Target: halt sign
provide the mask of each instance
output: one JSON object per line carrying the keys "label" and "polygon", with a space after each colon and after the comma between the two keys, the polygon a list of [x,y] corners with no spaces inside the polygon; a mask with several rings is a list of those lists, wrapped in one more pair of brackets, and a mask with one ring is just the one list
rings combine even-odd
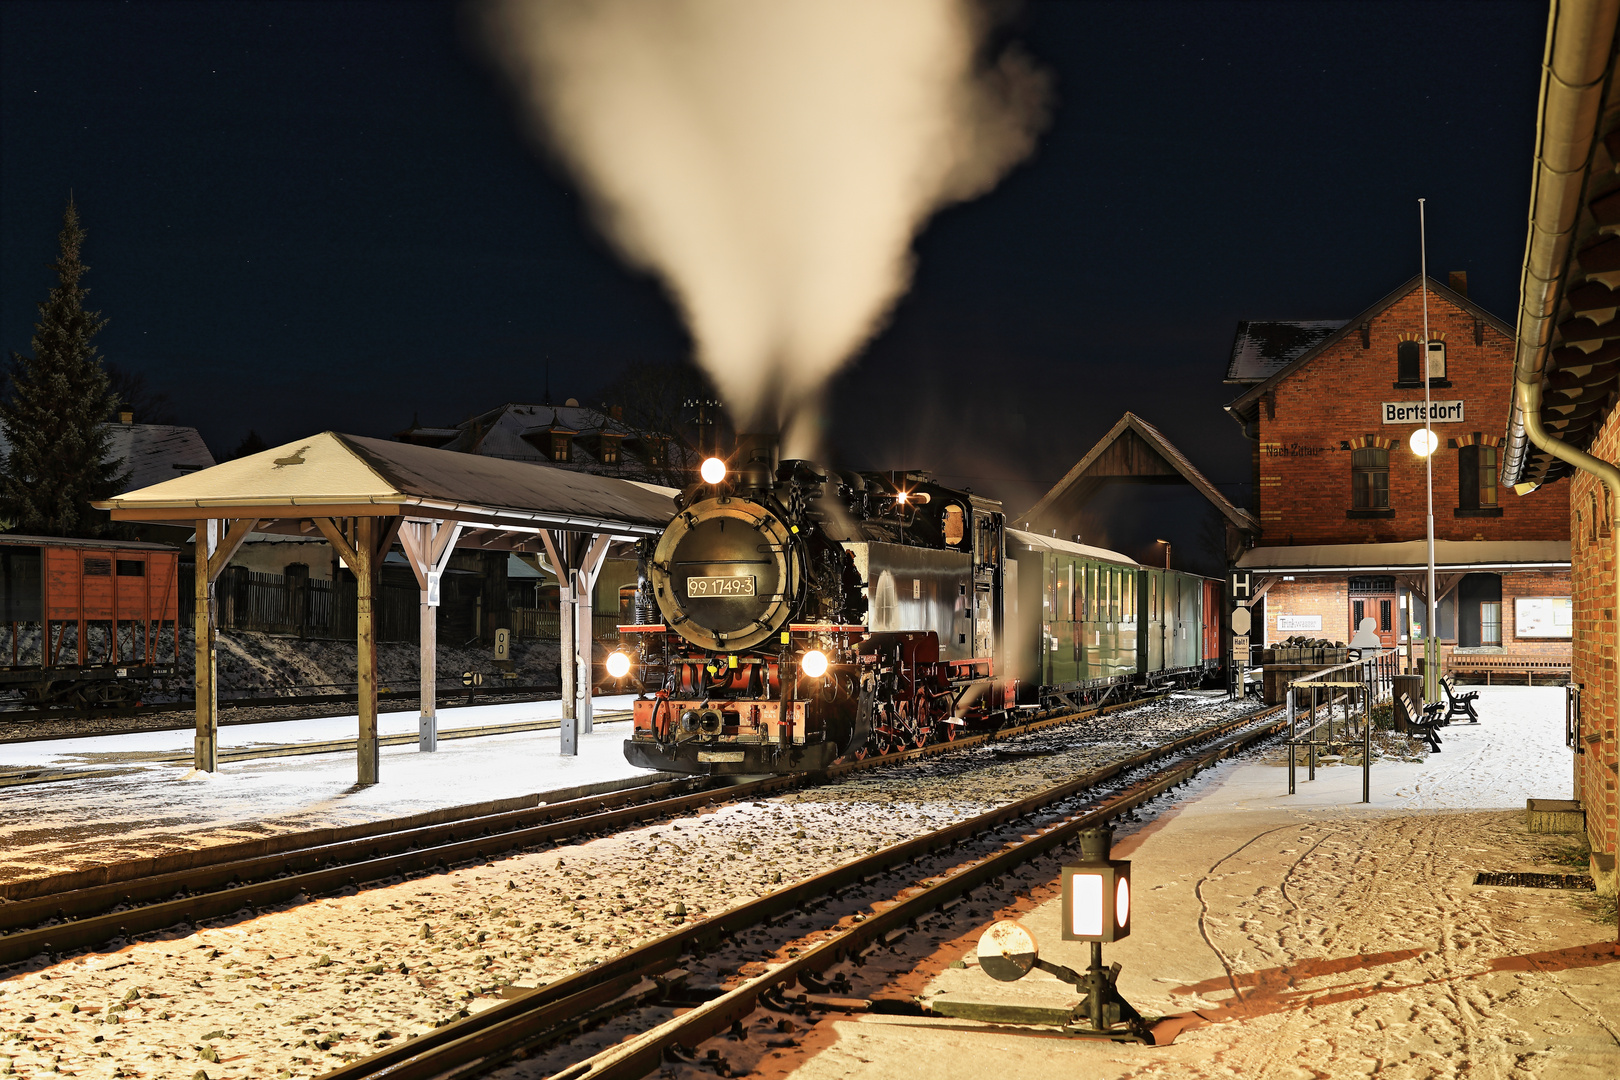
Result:
{"label": "halt sign", "polygon": [[1232,612],[1230,618],[1232,632],[1236,635],[1247,636],[1252,628],[1252,619],[1250,609],[1246,607],[1237,607]]}

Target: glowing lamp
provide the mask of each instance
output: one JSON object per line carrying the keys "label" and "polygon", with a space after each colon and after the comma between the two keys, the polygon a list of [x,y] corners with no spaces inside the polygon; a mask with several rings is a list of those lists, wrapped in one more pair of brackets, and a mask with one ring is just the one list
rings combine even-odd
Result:
{"label": "glowing lamp", "polygon": [[909,496],[907,492],[901,489],[896,496],[896,502],[903,505],[908,501]]}
{"label": "glowing lamp", "polygon": [[710,457],[702,462],[700,469],[700,475],[703,481],[711,485],[717,485],[725,478],[727,469],[724,462],[716,457]]}
{"label": "glowing lamp", "polygon": [[801,670],[804,674],[814,678],[819,678],[826,673],[828,666],[828,657],[819,650],[809,650],[802,657],[800,663]]}
{"label": "glowing lamp", "polygon": [[1112,942],[1129,935],[1130,929],[1131,905],[1130,861],[1108,859],[1112,830],[1097,827],[1080,833],[1082,857],[1079,863],[1062,867],[1062,935],[1064,940],[1082,940],[1098,942]]}
{"label": "glowing lamp", "polygon": [[623,678],[628,674],[631,664],[629,656],[622,651],[615,651],[608,656],[605,664],[608,674],[616,679]]}
{"label": "glowing lamp", "polygon": [[1409,441],[1412,450],[1418,457],[1427,457],[1437,449],[1439,442],[1438,437],[1430,428],[1416,429],[1412,434]]}

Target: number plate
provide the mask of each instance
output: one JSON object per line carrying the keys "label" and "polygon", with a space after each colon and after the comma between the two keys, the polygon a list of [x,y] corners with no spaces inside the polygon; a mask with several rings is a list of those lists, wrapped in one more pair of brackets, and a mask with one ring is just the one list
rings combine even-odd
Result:
{"label": "number plate", "polygon": [[697,757],[698,763],[740,763],[744,761],[746,755],[741,751],[699,751]]}
{"label": "number plate", "polygon": [[689,598],[727,597],[753,597],[755,593],[755,579],[752,575],[740,577],[689,577],[687,583],[687,593]]}

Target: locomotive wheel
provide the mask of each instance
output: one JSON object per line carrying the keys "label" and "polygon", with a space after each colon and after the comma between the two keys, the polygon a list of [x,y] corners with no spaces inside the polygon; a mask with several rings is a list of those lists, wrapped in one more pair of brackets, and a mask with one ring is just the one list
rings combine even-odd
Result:
{"label": "locomotive wheel", "polygon": [[936,728],[938,740],[944,742],[953,742],[958,736],[960,729],[959,725],[942,720],[937,724]]}

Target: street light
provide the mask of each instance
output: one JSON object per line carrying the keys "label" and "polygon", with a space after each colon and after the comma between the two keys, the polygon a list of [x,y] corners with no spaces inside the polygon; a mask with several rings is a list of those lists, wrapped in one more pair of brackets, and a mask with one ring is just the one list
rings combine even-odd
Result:
{"label": "street light", "polygon": [[1170,541],[1162,539],[1157,539],[1155,543],[1165,545],[1165,569],[1170,569],[1172,545]]}
{"label": "street light", "polygon": [[1425,435],[1421,443],[1425,450],[1419,451],[1418,431],[1412,437],[1412,449],[1425,459],[1426,471],[1427,507],[1426,534],[1427,566],[1427,620],[1425,628],[1424,702],[1435,702],[1439,696],[1439,641],[1437,635],[1436,601],[1435,536],[1433,486],[1433,451],[1438,447],[1438,439],[1432,431],[1432,407],[1430,399],[1431,364],[1434,354],[1430,338],[1427,303],[1425,200],[1420,197],[1420,287],[1422,296],[1424,356],[1423,367]]}

